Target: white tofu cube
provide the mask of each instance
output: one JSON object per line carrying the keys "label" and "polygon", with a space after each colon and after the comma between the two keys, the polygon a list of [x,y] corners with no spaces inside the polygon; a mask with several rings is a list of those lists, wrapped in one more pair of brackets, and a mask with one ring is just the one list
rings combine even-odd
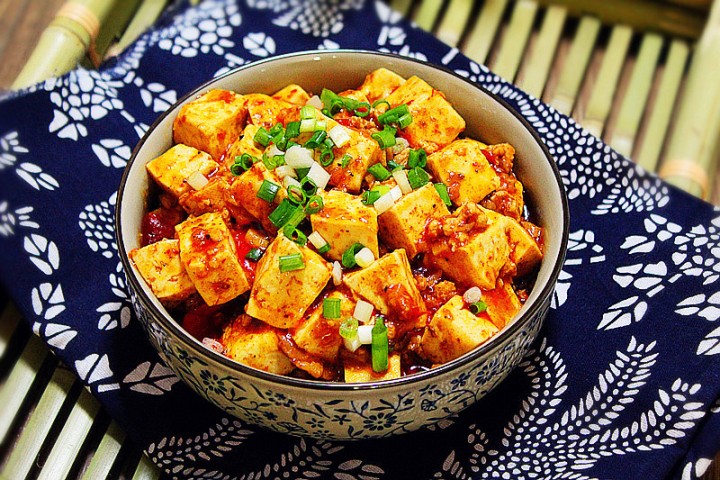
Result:
{"label": "white tofu cube", "polygon": [[225,354],[230,358],[238,362],[263,371],[283,375],[292,372],[295,368],[291,361],[280,349],[278,338],[278,330],[262,322],[240,316],[225,328],[221,341],[226,350]]}
{"label": "white tofu cube", "polygon": [[219,164],[212,159],[210,155],[193,147],[182,144],[177,144],[164,153],[147,164],[146,169],[155,182],[164,190],[177,198],[192,189],[186,181],[195,171],[207,176],[218,169]]}
{"label": "white tofu cube", "polygon": [[187,299],[191,294],[195,293],[196,289],[181,262],[180,257],[179,242],[175,239],[165,239],[140,248],[134,249],[129,252],[130,258],[137,268],[143,278],[148,284],[159,300],[164,303],[173,303]]}

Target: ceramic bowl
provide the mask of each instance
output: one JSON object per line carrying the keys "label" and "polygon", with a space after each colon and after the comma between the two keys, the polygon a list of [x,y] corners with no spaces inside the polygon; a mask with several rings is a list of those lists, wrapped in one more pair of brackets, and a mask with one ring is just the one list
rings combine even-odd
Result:
{"label": "ceramic bowl", "polygon": [[[203,398],[240,419],[280,432],[329,439],[377,438],[412,431],[434,423],[471,405],[500,383],[520,361],[542,327],[563,261],[567,242],[569,218],[567,202],[555,163],[527,122],[496,96],[452,72],[426,63],[395,55],[360,51],[316,51],[281,56],[247,65],[206,83],[187,95],[158,119],[138,144],[123,176],[118,196],[116,227],[120,254],[130,290],[133,306],[152,343],[168,366]],[[457,359],[428,371],[388,381],[348,384],[298,379],[271,374],[237,363],[207,348],[181,328],[155,297],[128,259],[128,252],[138,246],[141,219],[145,210],[145,194],[150,186],[145,164],[172,146],[172,123],[181,105],[210,88],[223,88],[245,93],[257,92],[270,94],[291,83],[299,84],[308,91],[319,92],[324,86],[337,92],[361,84],[367,73],[383,66],[405,77],[417,75],[442,92],[467,121],[467,135],[488,143],[510,142],[516,149],[516,173],[525,186],[526,198],[534,213],[534,218],[545,230],[545,254],[532,292],[516,319],[486,343]]]}

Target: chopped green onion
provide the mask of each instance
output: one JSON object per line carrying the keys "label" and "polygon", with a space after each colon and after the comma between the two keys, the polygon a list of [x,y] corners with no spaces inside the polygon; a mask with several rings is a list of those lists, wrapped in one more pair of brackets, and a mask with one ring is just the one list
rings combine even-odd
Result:
{"label": "chopped green onion", "polygon": [[[308,236],[308,241],[319,251],[325,248],[326,246],[329,251],[330,246],[323,236],[317,231],[312,231]],[[325,252],[320,252],[323,253]]]}
{"label": "chopped green onion", "polygon": [[404,169],[403,165],[392,160],[387,161],[387,165],[389,168],[391,172],[393,172]]}
{"label": "chopped green onion", "polygon": [[347,168],[347,167],[352,159],[352,156],[348,154],[344,154],[341,160],[341,168]]}
{"label": "chopped green onion", "polygon": [[277,123],[267,132],[272,136],[274,136],[284,131],[283,125],[281,123]]}
{"label": "chopped green onion", "polygon": [[412,122],[413,121],[412,117],[413,116],[409,113],[402,115],[398,118],[397,123],[399,127],[399,128],[403,129],[409,126]]}
{"label": "chopped green onion", "polygon": [[306,216],[303,206],[296,206],[294,210],[291,213],[284,225],[291,225],[297,227],[301,222],[305,220]]}
{"label": "chopped green onion", "polygon": [[369,115],[371,109],[371,105],[367,102],[360,102],[358,106],[353,109],[353,113],[357,116],[363,118],[361,117],[365,117]]}
{"label": "chopped green onion", "polygon": [[286,138],[290,139],[299,136],[300,132],[300,122],[298,121],[294,121],[288,123],[285,130],[285,134]]}
{"label": "chopped green onion", "polygon": [[377,373],[383,372],[388,369],[389,357],[389,353],[388,330],[384,322],[384,318],[378,314],[375,321],[375,324],[372,329],[371,359],[373,371]]}
{"label": "chopped green onion", "polygon": [[357,332],[359,324],[358,320],[353,317],[348,317],[344,319],[339,328],[339,332],[341,336],[346,339],[351,339],[357,336]]}
{"label": "chopped green onion", "polygon": [[397,130],[390,126],[386,125],[382,131],[371,134],[371,137],[377,141],[381,149],[392,147],[396,143],[395,136]]}
{"label": "chopped green onion", "polygon": [[306,177],[310,170],[310,166],[305,168],[297,168],[295,169],[297,176],[298,180],[302,180]]}
{"label": "chopped green onion", "polygon": [[268,180],[263,180],[262,184],[256,193],[256,197],[260,198],[268,202],[273,202],[281,186],[277,184]]}
{"label": "chopped green onion", "polygon": [[247,153],[235,157],[234,162],[230,169],[232,174],[237,176],[245,171],[249,170],[252,166],[258,159],[254,157]]}
{"label": "chopped green onion", "polygon": [[377,185],[368,190],[364,191],[361,196],[361,200],[363,204],[367,205],[371,205],[375,203],[378,199],[390,191],[390,187],[386,185]]}
{"label": "chopped green onion", "polygon": [[381,163],[377,163],[369,167],[367,171],[373,175],[378,181],[383,181],[390,177],[390,173]]}
{"label": "chopped green onion", "polygon": [[319,147],[326,138],[327,134],[324,130],[316,130],[311,137],[311,138],[306,141],[303,146],[309,149],[314,149]]}
{"label": "chopped green onion", "polygon": [[324,88],[323,89],[320,96],[321,100],[325,109],[329,114],[329,116],[332,116],[340,110],[343,106],[343,101],[340,96],[328,89]]}
{"label": "chopped green onion", "polygon": [[304,205],[307,199],[307,197],[305,193],[299,185],[292,184],[287,187],[287,194],[288,194],[287,198],[293,203],[297,205]]}
{"label": "chopped green onion", "polygon": [[409,109],[406,104],[402,104],[389,110],[382,114],[378,116],[377,120],[381,124],[385,125],[398,122],[398,119],[404,115],[409,114]]}
{"label": "chopped green onion", "polygon": [[309,197],[315,195],[317,191],[317,186],[311,177],[305,176],[300,182],[302,188],[305,194]]}
{"label": "chopped green onion", "polygon": [[282,155],[275,155],[271,156],[263,153],[262,161],[265,166],[268,170],[272,170],[280,166],[285,164],[285,157]]}
{"label": "chopped green onion", "polygon": [[328,136],[337,147],[341,147],[351,140],[351,138],[343,125],[336,125],[328,131]]}
{"label": "chopped green onion", "polygon": [[424,149],[420,148],[421,149],[411,149],[409,152],[408,160],[407,164],[410,169],[417,167],[424,168],[427,164],[427,155]]}
{"label": "chopped green onion", "polygon": [[253,248],[245,255],[245,259],[255,262],[257,262],[262,256],[264,252],[261,248]]}
{"label": "chopped green onion", "polygon": [[315,129],[316,133],[318,131],[326,131],[327,129],[327,121],[325,120],[316,120]]}
{"label": "chopped green onion", "polygon": [[294,216],[297,209],[303,210],[302,207],[296,205],[292,203],[289,199],[285,198],[269,215],[268,218],[277,228],[282,227],[290,218]]}
{"label": "chopped green onion", "polygon": [[317,251],[320,254],[324,254],[328,252],[331,248],[331,247],[329,243],[325,243],[322,247],[318,248]]}
{"label": "chopped green onion", "polygon": [[341,298],[325,298],[323,301],[323,316],[328,319],[336,319],[340,318],[341,314]]}
{"label": "chopped green onion", "polygon": [[440,197],[443,201],[443,203],[447,206],[451,206],[452,204],[451,199],[450,199],[447,187],[444,183],[435,183],[434,186]]}
{"label": "chopped green onion", "polygon": [[315,131],[316,119],[314,118],[311,118],[307,119],[301,120],[300,127],[300,132],[303,133],[311,132]]}
{"label": "chopped green onion", "polygon": [[392,106],[390,104],[387,100],[383,99],[379,99],[372,103],[372,108],[377,108],[381,105],[383,104],[387,105],[388,108]]}
{"label": "chopped green onion", "polygon": [[412,188],[416,189],[421,187],[429,182],[429,175],[426,171],[419,167],[415,167],[407,172],[408,180]]}
{"label": "chopped green onion", "polygon": [[313,195],[308,198],[305,209],[306,214],[313,214],[317,213],[323,209],[324,203],[321,196],[317,195]]}
{"label": "chopped green onion", "polygon": [[308,240],[306,235],[300,230],[296,228],[297,227],[288,223],[283,228],[283,234],[288,238],[294,242],[300,245],[306,245]]}
{"label": "chopped green onion", "polygon": [[272,138],[270,134],[264,127],[260,127],[254,136],[253,140],[264,147],[268,146]]}
{"label": "chopped green onion", "polygon": [[376,260],[373,253],[369,248],[365,247],[359,251],[355,256],[356,264],[362,268],[366,268]]}
{"label": "chopped green onion", "polygon": [[332,148],[326,148],[321,151],[318,161],[324,167],[331,165],[335,157]]}
{"label": "chopped green onion", "polygon": [[306,105],[301,107],[300,112],[300,116],[301,120],[311,119],[315,119],[316,117],[315,109],[314,107],[309,105]]}
{"label": "chopped green onion", "polygon": [[469,306],[470,311],[475,315],[478,315],[483,312],[487,310],[487,305],[485,302],[481,301],[476,301],[478,302],[471,303]]}
{"label": "chopped green onion", "polygon": [[347,268],[354,268],[357,264],[355,259],[355,255],[363,249],[365,246],[357,242],[352,245],[343,253],[342,258],[342,265]]}
{"label": "chopped green onion", "polygon": [[306,268],[302,256],[299,252],[294,254],[284,255],[279,257],[279,266],[280,272],[286,272],[298,270]]}

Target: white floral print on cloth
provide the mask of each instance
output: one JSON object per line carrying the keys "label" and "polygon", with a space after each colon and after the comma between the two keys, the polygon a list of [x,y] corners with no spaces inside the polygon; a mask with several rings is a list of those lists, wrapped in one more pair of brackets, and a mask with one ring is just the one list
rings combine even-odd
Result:
{"label": "white floral print on cloth", "polygon": [[[406,22],[383,2],[355,0],[249,0],[245,2],[205,0],[195,7],[176,6],[121,56],[97,72],[80,69],[0,101],[0,280],[40,337],[80,378],[157,465],[176,478],[266,479],[277,478],[368,479],[421,478],[663,478],[696,479],[706,471],[720,441],[720,386],[716,373],[720,367],[720,247],[720,211],[691,198],[637,168],[565,116],[503,81],[500,77]],[[469,410],[411,434],[375,442],[334,443],[274,434],[225,416],[192,393],[159,359],[133,315],[112,231],[118,180],[135,144],[162,110],[204,81],[252,61],[298,50],[360,48],[404,55],[440,65],[500,96],[534,127],[558,163],[570,201],[572,223],[568,255],[554,295],[550,316],[537,344],[505,382]],[[433,408],[433,391],[422,392],[422,408]],[[207,388],[225,389],[222,380],[206,376]],[[290,398],[272,398],[279,405],[293,405]],[[467,388],[459,378],[458,392]]]}

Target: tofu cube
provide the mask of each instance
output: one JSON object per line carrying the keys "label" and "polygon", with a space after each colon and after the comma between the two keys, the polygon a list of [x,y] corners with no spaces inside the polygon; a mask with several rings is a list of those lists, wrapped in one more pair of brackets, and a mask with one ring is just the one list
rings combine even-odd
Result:
{"label": "tofu cube", "polygon": [[421,339],[421,350],[424,357],[435,363],[446,363],[468,352],[486,341],[498,332],[498,328],[484,316],[475,316],[466,306],[461,296],[456,295],[437,310],[429,322]]}
{"label": "tofu cube", "polygon": [[418,253],[424,249],[421,241],[423,237],[427,221],[431,218],[437,218],[450,214],[434,186],[430,183],[405,195],[390,208],[378,217],[379,231],[379,237],[386,244],[394,249],[402,248],[406,251],[408,258],[412,259]]}
{"label": "tofu cube", "polygon": [[340,318],[334,319],[328,319],[323,316],[323,303],[319,302],[306,314],[306,318],[292,331],[292,337],[298,347],[308,353],[333,364],[337,361],[339,350],[344,341],[339,333],[339,326],[345,318],[352,316],[356,302],[352,296],[340,291],[334,291],[328,294],[326,298],[340,299],[341,303],[340,310]]}
{"label": "tofu cube", "polygon": [[439,151],[428,156],[427,164],[434,176],[448,186],[449,197],[456,206],[468,202],[478,203],[485,197],[500,186],[500,180],[483,153],[486,146],[480,142],[470,139],[461,139],[453,142]]}
{"label": "tofu cube", "polygon": [[278,330],[262,322],[255,320],[250,320],[246,317],[240,316],[225,328],[220,342],[226,348],[225,355],[238,362],[263,371],[284,375],[290,373],[295,368],[291,361],[280,349],[278,338]]}
{"label": "tofu cube", "polygon": [[367,75],[359,90],[365,94],[370,104],[377,100],[386,98],[388,96],[405,82],[404,78],[394,72],[385,68],[380,68]]}
{"label": "tofu cube", "polygon": [[377,373],[373,371],[370,359],[364,362],[357,361],[355,358],[351,359],[347,359],[344,363],[344,378],[345,382],[349,383],[372,382],[397,378],[401,377],[401,356],[396,353],[390,353],[388,361],[388,368],[386,371]]}
{"label": "tofu cube", "polygon": [[[235,178],[231,186],[230,193],[236,204],[242,207],[263,226],[264,229],[273,234],[277,232],[277,228],[267,217],[286,196],[286,191],[282,186],[282,182],[275,172],[267,169],[262,162],[257,162],[248,170]],[[264,180],[267,180],[280,186],[273,203],[256,196]]]}
{"label": "tofu cube", "polygon": [[191,188],[190,190],[179,197],[179,202],[185,211],[194,216],[199,216],[205,213],[216,211],[221,211],[225,208],[227,192],[229,188],[229,184],[225,178],[219,175],[214,175],[206,185],[197,190]]}
{"label": "tofu cube", "polygon": [[215,89],[182,106],[173,124],[173,137],[175,142],[192,146],[211,155],[214,159],[219,160],[224,153],[228,145],[237,139],[245,123],[247,113],[242,96],[232,91]]}
{"label": "tofu cube", "polygon": [[[332,274],[332,266],[319,255],[307,247],[298,245],[281,234],[277,236],[269,246],[257,266],[255,279],[246,309],[246,313],[275,327],[285,329],[297,327],[302,321],[305,313],[325,287]],[[300,254],[305,264],[305,268],[284,272],[280,272],[280,256]]]}
{"label": "tofu cube", "polygon": [[499,282],[495,290],[483,291],[482,300],[487,306],[486,314],[489,320],[499,329],[504,328],[514,317],[520,310],[522,306],[510,283],[503,282]]}
{"label": "tofu cube", "polygon": [[207,213],[197,217],[190,218],[176,226],[176,233],[179,239],[180,257],[187,272],[199,293],[209,306],[226,303],[250,289],[250,284],[237,257],[235,244],[232,234],[219,213]]}
{"label": "tofu cube", "polygon": [[224,158],[224,165],[229,169],[235,161],[235,158],[241,156],[246,153],[261,160],[264,149],[261,146],[255,143],[254,138],[260,127],[256,125],[248,124],[243,130],[240,137],[233,142],[229,147]]}
{"label": "tofu cube", "polygon": [[[343,281],[353,292],[375,306],[382,314],[387,315],[393,309],[393,314],[407,320],[419,317],[425,312],[426,308],[415,282],[407,256],[403,249],[398,249],[383,256],[367,267],[344,275]],[[402,311],[398,310],[401,305],[407,310]]]}
{"label": "tofu cube", "polygon": [[535,240],[522,225],[521,223],[514,219],[503,215],[503,220],[506,224],[506,229],[511,248],[510,255],[510,259],[515,263],[518,275],[524,275],[528,273],[542,260],[543,254],[539,246]]}
{"label": "tofu cube", "polygon": [[[331,176],[328,184],[341,190],[345,190],[352,193],[359,193],[368,167],[380,161],[385,154],[376,141],[351,128],[344,127],[350,138],[348,142],[341,147],[334,147],[333,151],[335,159],[327,169]],[[328,131],[339,124],[332,119],[328,119]],[[342,167],[342,159],[346,154],[350,158],[345,168]]]}
{"label": "tofu cube", "polygon": [[179,243],[177,239],[165,239],[140,248],[134,249],[129,252],[130,258],[157,298],[163,303],[174,303],[187,299],[191,294],[195,293],[196,289],[181,262],[180,257]]}
{"label": "tofu cube", "polygon": [[330,245],[330,250],[324,255],[333,260],[341,260],[343,253],[356,242],[368,247],[373,253],[376,259],[378,258],[378,221],[377,212],[374,207],[364,205],[359,197],[336,190],[332,190],[323,194],[324,208],[320,211],[310,216],[312,229],[320,234]]}
{"label": "tofu cube", "polygon": [[307,105],[306,104],[311,97],[303,88],[295,84],[290,84],[272,95],[273,99],[280,100],[296,105],[301,106]]}
{"label": "tofu cube", "polygon": [[386,98],[392,107],[407,104],[413,119],[412,123],[404,129],[405,137],[413,148],[423,148],[430,154],[451,143],[465,128],[465,121],[446,99],[444,95],[416,76],[412,76]]}
{"label": "tofu cube", "polygon": [[298,106],[284,100],[275,98],[265,94],[253,93],[244,96],[245,103],[248,114],[248,123],[249,123],[269,129],[279,122],[284,124],[284,116],[292,112],[299,110]]}
{"label": "tofu cube", "polygon": [[[486,228],[479,230],[475,229],[468,232],[453,232],[448,236],[440,236],[429,241],[429,260],[442,269],[445,274],[457,282],[464,285],[474,285],[487,290],[494,289],[500,270],[509,261],[510,247],[506,233],[506,224],[503,216],[496,216],[488,215]],[[468,204],[464,204],[452,215],[460,217],[470,208]]]}
{"label": "tofu cube", "polygon": [[193,147],[182,144],[177,144],[161,155],[149,162],[146,166],[147,172],[162,189],[178,198],[183,194],[192,189],[186,180],[197,171],[206,176],[218,169],[220,165],[212,159],[210,155]]}

